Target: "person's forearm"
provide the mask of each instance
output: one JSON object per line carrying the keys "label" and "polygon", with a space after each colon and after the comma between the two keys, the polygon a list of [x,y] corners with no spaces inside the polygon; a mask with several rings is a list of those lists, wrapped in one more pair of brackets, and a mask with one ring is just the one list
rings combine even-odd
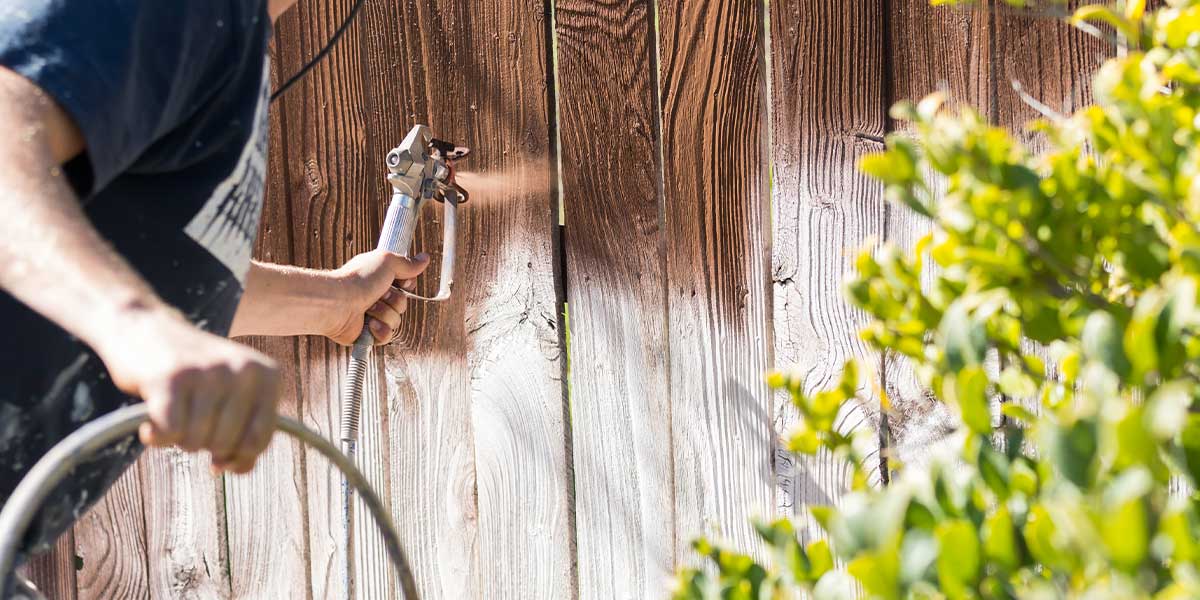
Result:
{"label": "person's forearm", "polygon": [[60,157],[54,156],[77,142],[78,134],[61,110],[25,81],[8,71],[0,72],[0,130],[10,132],[0,140],[0,213],[0,288],[103,354],[104,346],[143,319],[172,313],[140,276],[122,259],[91,225],[58,167]]}
{"label": "person's forearm", "polygon": [[332,325],[330,316],[338,311],[341,301],[337,294],[337,287],[331,272],[254,262],[247,275],[244,292],[230,332],[231,337],[254,335],[280,336],[301,335],[327,335]]}

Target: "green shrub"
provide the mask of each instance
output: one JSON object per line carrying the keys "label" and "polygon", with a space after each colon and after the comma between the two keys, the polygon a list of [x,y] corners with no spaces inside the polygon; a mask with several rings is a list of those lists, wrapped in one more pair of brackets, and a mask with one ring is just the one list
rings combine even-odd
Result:
{"label": "green shrub", "polygon": [[[885,184],[887,197],[930,219],[934,230],[908,253],[890,248],[861,254],[847,295],[874,320],[861,334],[873,349],[906,357],[924,386],[959,415],[966,438],[957,461],[906,472],[901,465],[889,487],[869,487],[859,444],[835,430],[835,414],[855,396],[859,375],[851,363],[837,388],[806,396],[798,376],[771,374],[770,385],[788,391],[803,420],[790,438],[792,450],[811,455],[824,447],[854,466],[853,485],[838,507],[812,508],[829,539],[803,548],[787,519],[757,525],[771,558],[764,564],[701,539],[694,548],[714,566],[680,572],[676,598],[842,598],[865,592],[870,598],[1200,598],[1200,496],[1193,494],[1200,472],[1200,179],[1200,0],[1173,0],[1163,9],[1145,14],[1143,1],[1126,5],[1081,8],[1074,17],[1094,23],[1093,31],[1117,31],[1130,47],[1128,55],[1108,60],[1095,75],[1095,103],[1069,116],[1035,124],[1047,150],[1035,154],[970,109],[948,109],[941,95],[894,107],[893,115],[911,126],[889,137],[887,152],[863,159],[861,169]],[[1045,353],[1022,351],[1025,339],[1043,344]]]}

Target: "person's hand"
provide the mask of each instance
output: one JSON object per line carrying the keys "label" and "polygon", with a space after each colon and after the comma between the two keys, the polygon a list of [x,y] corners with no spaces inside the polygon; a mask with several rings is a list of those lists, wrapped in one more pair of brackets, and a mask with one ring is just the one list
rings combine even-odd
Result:
{"label": "person's hand", "polygon": [[142,442],[151,446],[179,446],[188,451],[209,450],[214,468],[239,473],[249,472],[270,441],[275,429],[280,388],[279,368],[270,358],[248,347],[200,330],[173,311],[157,310],[131,319],[128,334],[98,350],[116,386],[124,392],[142,398],[149,408],[150,420],[138,431]]}
{"label": "person's hand", "polygon": [[325,335],[339,344],[352,345],[359,337],[365,320],[377,344],[390,343],[398,334],[402,315],[407,307],[407,297],[398,289],[397,284],[409,291],[414,290],[415,280],[429,264],[429,256],[422,254],[410,260],[384,250],[376,250],[356,256],[331,274],[339,291],[339,308],[333,314]]}

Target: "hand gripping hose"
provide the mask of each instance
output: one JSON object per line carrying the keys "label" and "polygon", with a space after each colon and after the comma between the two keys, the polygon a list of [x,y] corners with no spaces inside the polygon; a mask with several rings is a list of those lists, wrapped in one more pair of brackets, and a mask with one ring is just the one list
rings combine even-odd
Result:
{"label": "hand gripping hose", "polygon": [[[140,403],[110,413],[85,425],[52,448],[26,475],[0,511],[0,593],[7,588],[14,570],[18,547],[37,511],[53,489],[87,458],[128,436],[135,434],[142,423],[148,420],[147,407]],[[352,462],[324,438],[293,419],[279,416],[277,429],[316,449],[341,471],[349,485],[356,489],[380,529],[389,556],[397,573],[405,599],[418,599],[414,577],[394,525],[380,498]]]}

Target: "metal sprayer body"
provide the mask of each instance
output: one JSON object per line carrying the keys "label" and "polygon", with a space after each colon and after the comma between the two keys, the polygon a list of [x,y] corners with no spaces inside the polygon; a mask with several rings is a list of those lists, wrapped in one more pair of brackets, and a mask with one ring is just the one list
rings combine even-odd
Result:
{"label": "metal sprayer body", "polygon": [[[377,247],[409,258],[422,209],[430,200],[437,200],[443,204],[443,245],[439,289],[436,295],[427,298],[403,291],[410,298],[429,301],[444,301],[450,297],[456,256],[456,209],[470,197],[455,181],[455,162],[468,154],[470,149],[434,139],[427,125],[417,125],[410,130],[400,145],[389,152],[386,158],[387,178],[393,191]],[[340,438],[343,452],[352,459],[355,454],[360,420],[364,378],[367,370],[367,358],[375,341],[365,322],[363,330],[353,346],[343,391]],[[343,480],[343,516],[346,529],[344,574],[348,591],[353,589],[351,553],[353,489]]]}

